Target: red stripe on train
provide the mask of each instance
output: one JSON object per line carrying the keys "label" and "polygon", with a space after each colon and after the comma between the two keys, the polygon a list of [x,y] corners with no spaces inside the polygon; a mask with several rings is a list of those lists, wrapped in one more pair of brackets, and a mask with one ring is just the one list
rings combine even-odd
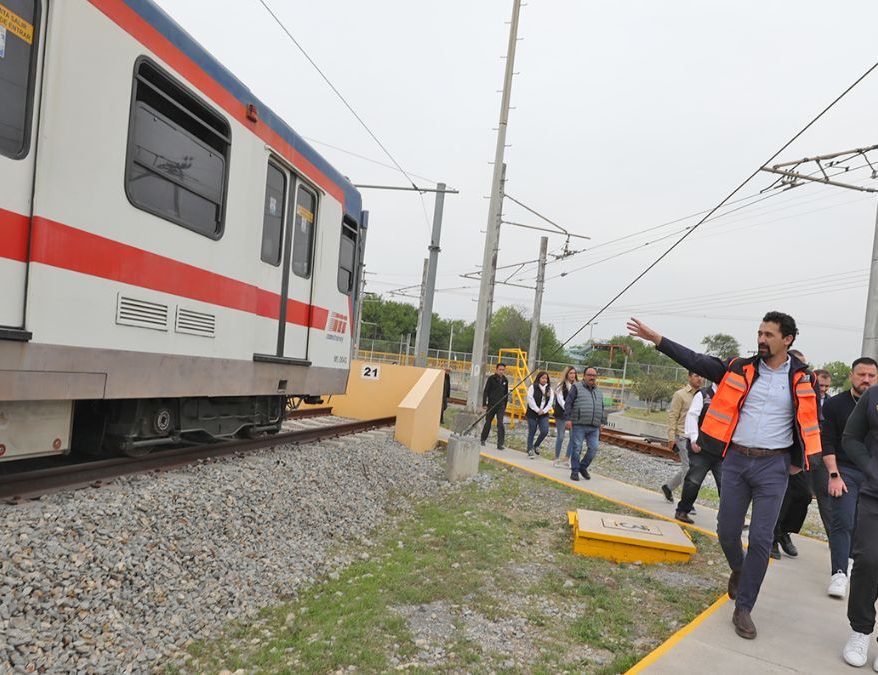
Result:
{"label": "red stripe on train", "polygon": [[26,263],[28,255],[28,233],[29,217],[0,208],[0,257]]}
{"label": "red stripe on train", "polygon": [[343,205],[345,201],[342,189],[262,121],[254,123],[247,119],[246,105],[238,100],[221,85],[132,9],[119,0],[89,0],[93,5],[115,23],[171,66],[195,87],[266,143],[273,148]]}
{"label": "red stripe on train", "polygon": [[[240,281],[125,244],[39,217],[34,217],[31,261],[56,267],[250,313],[273,319],[279,319],[280,295]],[[287,303],[287,322],[324,330],[329,310],[288,298]],[[4,248],[0,237],[0,252]]]}

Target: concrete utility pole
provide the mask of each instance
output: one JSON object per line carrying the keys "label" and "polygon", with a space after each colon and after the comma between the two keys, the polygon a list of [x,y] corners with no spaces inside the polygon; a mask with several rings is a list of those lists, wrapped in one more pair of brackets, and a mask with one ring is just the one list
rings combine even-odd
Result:
{"label": "concrete utility pole", "polygon": [[438,255],[440,251],[440,239],[446,187],[445,183],[438,183],[436,187],[431,243],[429,247],[429,257],[425,271],[425,290],[422,296],[422,309],[416,337],[415,352],[415,365],[419,367],[426,367],[431,331],[433,302],[437,272]]}
{"label": "concrete utility pole", "polygon": [[[429,259],[425,258],[423,262],[422,279],[420,288],[418,312],[417,325],[417,332],[415,338],[415,365],[420,365],[418,362],[420,355],[420,346],[422,343],[422,335],[421,331],[423,324],[423,319],[425,307],[425,299],[427,292],[427,280],[429,263]],[[424,367],[426,364],[426,350],[425,348],[424,359]]]}
{"label": "concrete utility pole", "polygon": [[488,343],[486,328],[490,323],[489,307],[493,296],[493,284],[496,265],[502,203],[501,187],[513,72],[521,0],[513,0],[513,4],[500,113],[493,171],[492,186],[481,273],[477,312],[475,325],[472,364],[467,404],[468,409],[472,411],[479,410],[481,386]]}
{"label": "concrete utility pole", "polygon": [[876,210],[875,232],[873,239],[873,246],[866,306],[863,338],[861,355],[870,357],[878,360],[878,210]]}
{"label": "concrete utility pole", "polygon": [[548,237],[544,236],[540,238],[540,250],[533,312],[528,355],[528,370],[532,373],[535,369],[539,344],[541,305],[542,301],[546,262],[547,255]]}

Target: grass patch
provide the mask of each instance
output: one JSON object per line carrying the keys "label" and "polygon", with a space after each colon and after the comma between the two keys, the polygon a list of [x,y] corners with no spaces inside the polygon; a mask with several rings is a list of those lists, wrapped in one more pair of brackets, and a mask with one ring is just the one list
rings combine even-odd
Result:
{"label": "grass patch", "polygon": [[635,408],[628,408],[623,411],[624,416],[647,421],[663,424],[667,424],[668,418],[668,413],[666,410],[649,412],[645,409]]}
{"label": "grass patch", "polygon": [[417,506],[414,515],[380,535],[365,557],[328,579],[301,592],[296,602],[265,609],[255,621],[230,625],[217,639],[192,645],[184,672],[217,672],[222,669],[264,673],[300,672],[327,673],[351,667],[358,672],[380,672],[405,667],[418,672],[623,672],[722,594],[727,572],[717,543],[706,537],[694,535],[699,552],[688,565],[634,566],[572,555],[565,511],[578,507],[620,513],[628,511],[597,498],[502,467],[483,462],[479,478]]}

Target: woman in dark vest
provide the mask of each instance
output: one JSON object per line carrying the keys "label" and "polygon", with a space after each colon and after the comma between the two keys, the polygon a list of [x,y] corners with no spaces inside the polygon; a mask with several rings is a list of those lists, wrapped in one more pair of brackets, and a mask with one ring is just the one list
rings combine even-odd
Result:
{"label": "woman in dark vest", "polygon": [[[528,388],[527,397],[527,413],[528,431],[527,444],[528,456],[532,458],[539,453],[539,446],[548,434],[549,426],[549,415],[552,411],[555,397],[549,382],[549,376],[545,371],[541,371],[537,375],[532,385]],[[537,429],[539,429],[539,435],[534,444],[534,439]]]}
{"label": "woman in dark vest", "polygon": [[553,466],[558,467],[562,467],[569,466],[569,450],[568,448],[567,459],[563,461],[560,457],[565,435],[565,423],[564,408],[566,400],[570,390],[577,381],[577,370],[574,366],[569,366],[565,369],[562,381],[555,389],[555,394],[554,413],[556,434],[555,455]]}

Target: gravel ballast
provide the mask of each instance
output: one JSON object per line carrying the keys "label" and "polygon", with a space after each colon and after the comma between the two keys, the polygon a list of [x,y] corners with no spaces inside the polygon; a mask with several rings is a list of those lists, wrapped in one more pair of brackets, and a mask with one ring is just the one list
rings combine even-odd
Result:
{"label": "gravel ballast", "polygon": [[408,510],[411,501],[435,493],[443,482],[443,467],[433,459],[413,453],[382,431],[317,444],[278,447],[235,459],[203,464],[161,474],[126,477],[102,488],[60,493],[15,506],[0,505],[0,636],[0,672],[145,672],[181,658],[181,650],[194,640],[207,636],[229,621],[253,615],[260,608],[291,598],[298,587],[334,573],[350,561],[344,543],[366,544],[375,527]]}

